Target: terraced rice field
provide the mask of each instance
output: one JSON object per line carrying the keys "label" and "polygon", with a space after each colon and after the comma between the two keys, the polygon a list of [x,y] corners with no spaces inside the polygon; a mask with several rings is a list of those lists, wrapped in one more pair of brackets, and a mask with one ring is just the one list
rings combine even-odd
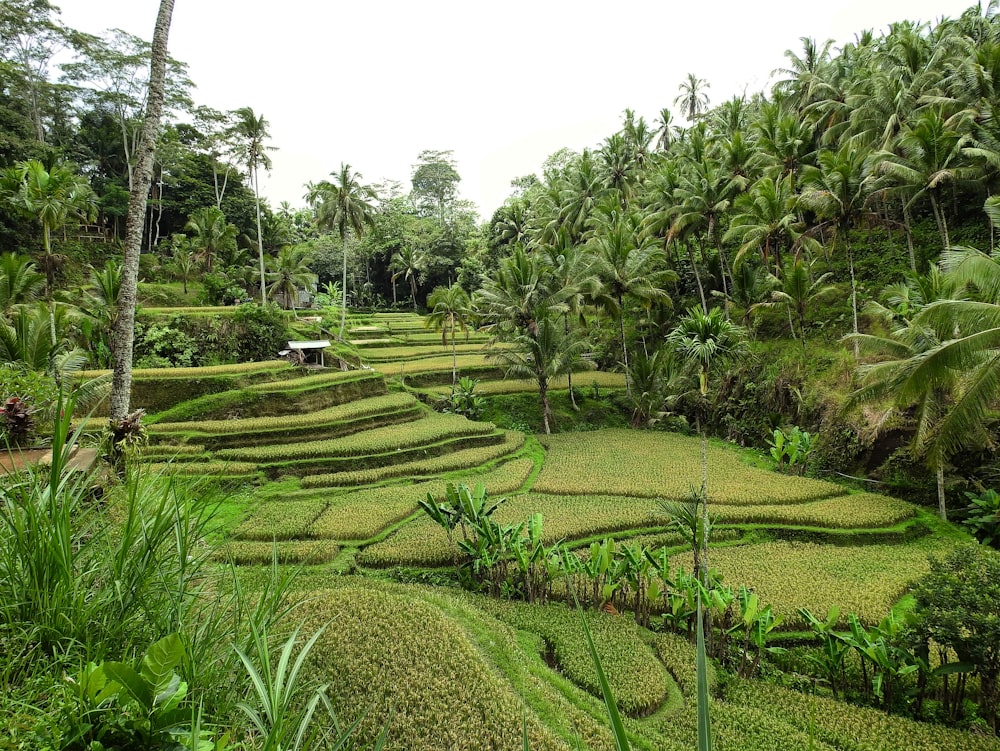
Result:
{"label": "terraced rice field", "polygon": [[[496,519],[514,523],[541,512],[545,540],[580,550],[605,536],[668,547],[672,564],[690,568],[690,553],[664,513],[662,503],[681,500],[701,482],[700,441],[668,433],[607,430],[536,438],[428,410],[417,397],[450,392],[452,353],[418,316],[392,313],[354,324],[348,336],[372,370],[304,373],[273,363],[228,371],[150,378],[150,394],[163,394],[165,407],[151,417],[152,458],[160,469],[257,481],[257,486],[217,555],[236,564],[251,585],[272,561],[305,566],[296,585],[308,591],[307,603],[295,612],[307,632],[327,626],[309,662],[313,679],[326,684],[342,722],[353,722],[368,707],[359,727],[362,738],[371,742],[392,713],[388,749],[521,748],[524,729],[532,749],[614,749],[593,666],[579,627],[581,617],[588,621],[636,749],[689,749],[695,746],[693,648],[684,638],[641,630],[631,619],[594,612],[582,614],[560,602],[541,606],[494,600],[448,588],[386,580],[433,581],[450,573],[454,552],[446,534],[419,510],[420,499],[442,497],[448,482],[483,483],[494,496],[507,496]],[[834,603],[868,623],[877,622],[956,535],[908,503],[813,479],[780,475],[747,462],[737,448],[710,445],[708,491],[714,527],[710,564],[730,583],[749,585],[786,620],[782,628],[798,628],[797,608],[823,612]],[[717,747],[755,751],[810,747],[824,751],[888,751],[902,737],[907,748],[1000,751],[997,741],[907,721],[778,688],[734,680],[712,708]],[[481,352],[481,341],[459,339],[459,372],[483,378],[477,390],[486,395],[534,391],[532,382],[504,381]],[[580,388],[621,389],[621,373],[584,373],[573,384]],[[190,398],[178,400],[176,390],[190,384]]]}

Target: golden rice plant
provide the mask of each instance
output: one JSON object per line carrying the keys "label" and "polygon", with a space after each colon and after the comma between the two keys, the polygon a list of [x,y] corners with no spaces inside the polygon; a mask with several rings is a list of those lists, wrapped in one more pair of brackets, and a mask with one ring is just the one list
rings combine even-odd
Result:
{"label": "golden rice plant", "polygon": [[[284,374],[293,371],[293,366],[286,360],[239,363],[225,365],[194,367],[180,367],[137,369],[133,371],[133,380],[192,379],[225,376],[242,376],[254,374],[271,372]],[[81,371],[80,378],[87,379],[104,374],[110,374],[110,370]]]}
{"label": "golden rice plant", "polygon": [[[837,545],[780,541],[711,549],[709,557],[710,566],[722,574],[726,583],[735,588],[744,585],[753,588],[763,602],[770,604],[776,613],[784,616],[786,627],[804,626],[797,613],[799,608],[806,608],[815,613],[826,613],[831,604],[839,604],[844,622],[849,613],[855,613],[866,624],[878,623],[906,591],[909,584],[929,571],[928,554],[943,552],[949,542],[932,536],[905,544]],[[693,564],[690,553],[672,558],[673,565],[682,565],[689,571]]]}
{"label": "golden rice plant", "polygon": [[233,540],[222,544],[213,553],[213,559],[224,562],[231,561],[238,565],[267,565],[272,563],[276,553],[278,564],[318,564],[332,561],[339,552],[338,545],[326,540],[290,541],[273,542],[242,540]]}
{"label": "golden rice plant", "polygon": [[[548,450],[544,467],[535,485],[536,491],[561,494],[601,494],[682,499],[701,482],[701,449],[699,440],[675,434],[616,429],[579,433],[554,435],[544,440]],[[708,453],[708,491],[710,503],[733,505],[759,505],[804,502],[840,495],[843,491],[834,484],[803,477],[790,477],[743,464],[736,452],[712,445]]]}
{"label": "golden rice plant", "polygon": [[715,505],[711,509],[721,522],[740,523],[753,523],[831,528],[836,529],[866,529],[891,527],[913,517],[917,511],[914,506],[902,500],[870,493],[856,493],[802,504],[749,506]]}
{"label": "golden rice plant", "polygon": [[[507,456],[519,450],[524,445],[525,435],[516,431],[506,431],[502,442],[489,445],[462,449],[439,456],[375,468],[354,470],[307,476],[302,479],[302,488],[313,488],[339,486],[344,487],[371,484],[397,477],[424,477],[449,472],[455,472],[487,463]],[[528,464],[521,462],[506,471],[521,477],[520,482],[512,488],[509,482],[504,483],[504,489],[497,488],[497,492],[506,492],[520,488],[533,469],[533,463],[527,459]],[[492,485],[487,488],[493,490]]]}
{"label": "golden rice plant", "polygon": [[319,498],[282,501],[261,501],[253,510],[250,515],[236,530],[235,537],[245,540],[288,540],[297,538],[312,537],[305,532],[327,507],[328,500]]}
{"label": "golden rice plant", "polygon": [[152,471],[169,475],[190,476],[201,476],[215,478],[251,477],[257,474],[259,467],[254,463],[229,461],[192,461],[188,462],[166,463],[153,463],[149,465]]}
{"label": "golden rice plant", "polygon": [[345,457],[381,454],[402,449],[431,444],[453,438],[489,435],[495,431],[493,423],[482,423],[470,421],[461,416],[448,414],[433,414],[417,421],[374,429],[348,436],[326,440],[223,449],[216,452],[218,457],[237,461],[260,462],[272,462],[323,457]]}
{"label": "golden rice plant", "polygon": [[[387,748],[420,751],[435,749],[492,749],[516,751],[522,748],[523,701],[461,625],[439,608],[418,597],[382,591],[363,584],[313,592],[314,596],[295,612],[306,619],[304,630],[311,633],[327,622],[335,625],[326,629],[309,657],[309,671],[317,683],[329,684],[328,693],[343,724],[353,722],[366,708],[370,710],[360,723],[357,739],[363,746],[371,743],[392,713]],[[530,711],[526,712],[530,748],[543,751],[568,748],[549,731],[541,726]],[[514,634],[494,621],[493,638],[506,642],[511,650],[516,649]]]}
{"label": "golden rice plant", "polygon": [[279,417],[264,417],[229,420],[211,420],[153,424],[149,429],[150,434],[177,433],[196,435],[228,435],[312,427],[334,423],[345,422],[412,407],[418,403],[414,397],[404,393],[392,393],[355,401],[304,414]]}
{"label": "golden rice plant", "polygon": [[[453,365],[452,357],[443,355],[439,357],[427,358],[409,362],[376,363],[372,366],[374,370],[390,377],[436,372],[451,372]],[[494,369],[495,365],[487,361],[485,355],[477,354],[466,354],[457,357],[457,366],[460,371],[467,369]]]}
{"label": "golden rice plant", "polygon": [[405,525],[384,540],[364,548],[360,553],[357,560],[361,565],[382,568],[400,565],[407,566],[438,566],[450,564],[453,560],[453,550],[443,529],[428,517],[419,517]]}
{"label": "golden rice plant", "polygon": [[[494,395],[512,393],[528,393],[537,391],[537,382],[533,380],[515,379],[484,379],[476,386],[476,393],[483,395]],[[625,374],[597,371],[589,371],[575,376],[574,386],[578,389],[582,388],[586,390],[590,389],[596,384],[599,389],[625,389]],[[549,387],[551,391],[568,389],[568,379],[565,375],[551,380]],[[444,395],[450,393],[450,385],[430,387],[427,391]]]}

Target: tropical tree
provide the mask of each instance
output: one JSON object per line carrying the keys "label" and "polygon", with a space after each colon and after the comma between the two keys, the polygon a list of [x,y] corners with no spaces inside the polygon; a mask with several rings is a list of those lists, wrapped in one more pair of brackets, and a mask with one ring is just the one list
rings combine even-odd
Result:
{"label": "tropical tree", "polygon": [[858,315],[857,292],[853,247],[850,242],[850,230],[861,222],[874,223],[882,220],[879,216],[868,209],[866,204],[871,187],[867,178],[868,166],[866,153],[858,147],[847,142],[837,151],[825,151],[819,155],[816,167],[807,167],[802,175],[803,189],[800,200],[803,206],[814,211],[822,221],[812,231],[832,228],[834,249],[845,248],[848,257],[851,289],[852,321],[852,333],[858,333]]}
{"label": "tropical tree", "polygon": [[43,265],[46,277],[46,296],[51,297],[54,281],[54,276],[59,260],[52,250],[51,235],[72,219],[85,220],[95,216],[97,207],[96,196],[85,178],[76,174],[68,165],[56,163],[49,170],[39,160],[27,160],[5,170],[0,180],[0,194],[11,209],[19,214],[40,223],[43,234]]}
{"label": "tropical tree", "polygon": [[504,340],[508,346],[503,348],[491,348],[486,356],[500,365],[508,378],[520,378],[536,380],[541,402],[544,433],[550,434],[554,419],[549,397],[549,386],[552,379],[568,373],[574,369],[587,366],[588,361],[581,358],[588,344],[574,332],[567,333],[553,315],[537,318],[533,334],[526,330]]}
{"label": "tropical tree", "polygon": [[[781,279],[771,275],[770,279],[773,289],[770,302],[759,303],[754,307],[781,307],[787,310],[792,337],[800,340],[804,356],[806,352],[806,321],[808,310],[813,304],[830,298],[837,293],[837,286],[826,283],[833,276],[832,272],[826,272],[813,280],[811,273],[811,265],[801,258],[794,260]],[[798,336],[792,323],[793,314],[798,324]]]}
{"label": "tropical tree", "polygon": [[[701,505],[704,529],[709,529],[707,473],[707,433],[703,416],[709,395],[711,378],[719,370],[738,359],[744,353],[745,339],[742,328],[726,319],[720,308],[714,308],[707,313],[697,307],[691,307],[668,337],[668,341],[679,359],[696,374],[698,403],[696,414],[697,428],[701,435],[701,455],[702,473],[698,501]],[[702,568],[701,575],[704,585],[708,585],[708,542],[705,534],[701,559]]]}
{"label": "tropical tree", "polygon": [[264,251],[259,188],[259,168],[270,170],[272,162],[266,152],[273,149],[264,144],[270,136],[268,129],[269,124],[262,115],[258,116],[249,106],[233,111],[236,121],[233,127],[234,131],[241,142],[238,149],[252,182],[255,196],[257,239],[260,279],[260,297],[262,304],[266,300]]}
{"label": "tropical tree", "polygon": [[954,130],[938,108],[929,108],[920,113],[914,122],[902,131],[893,151],[884,151],[877,155],[878,171],[911,196],[906,207],[911,207],[918,200],[926,196],[930,202],[944,248],[950,247],[947,219],[942,194],[945,187],[966,181],[976,173],[965,161],[963,150],[970,142],[969,136]]}
{"label": "tropical tree", "polygon": [[678,96],[674,99],[674,105],[680,107],[689,122],[695,122],[702,113],[708,109],[709,98],[705,90],[709,88],[708,81],[698,78],[694,73],[689,73],[684,81],[680,84]]}
{"label": "tropical tree", "polygon": [[738,266],[748,252],[758,251],[765,267],[771,265],[779,275],[782,265],[782,252],[798,244],[804,228],[795,204],[797,199],[791,176],[781,178],[765,177],[757,181],[748,192],[738,197],[734,204],[734,210],[729,229],[722,238],[724,242],[736,241],[740,244],[734,260],[734,266]]}
{"label": "tropical tree", "polygon": [[407,245],[400,248],[393,254],[390,262],[389,269],[394,272],[390,278],[393,286],[400,277],[409,281],[413,308],[414,312],[418,310],[417,299],[417,293],[419,277],[427,269],[427,255],[419,248]]}
{"label": "tropical tree", "polygon": [[230,254],[236,250],[238,230],[236,226],[228,222],[222,211],[213,206],[199,209],[191,214],[184,230],[192,233],[191,244],[195,252],[195,257],[202,265],[207,272],[212,272],[216,257],[222,254]]}
{"label": "tropical tree", "polygon": [[184,294],[186,295],[188,290],[188,282],[197,277],[197,265],[194,255],[189,247],[175,247],[168,269],[173,277],[182,281]]}
{"label": "tropical tree", "polygon": [[[638,233],[634,222],[629,218],[614,218],[611,224],[603,226],[590,243],[595,261],[594,270],[603,285],[603,301],[618,317],[621,348],[625,373],[629,373],[629,362],[624,321],[626,298],[632,297],[669,304],[670,298],[664,288],[666,284],[678,278],[672,270],[660,268],[655,247]],[[631,391],[626,379],[627,392]]]}
{"label": "tropical tree", "polygon": [[292,309],[294,314],[299,289],[314,291],[319,279],[309,268],[312,261],[308,248],[303,246],[286,246],[279,249],[277,257],[269,257],[265,260],[269,268],[267,275],[269,282],[267,292],[272,299],[279,299],[283,307]]}
{"label": "tropical tree", "polygon": [[35,264],[28,257],[11,253],[4,253],[0,258],[0,313],[7,316],[14,307],[34,301],[44,289],[45,277],[37,272]]}
{"label": "tropical tree", "polygon": [[134,183],[131,187],[127,220],[122,285],[119,296],[119,312],[112,336],[112,345],[114,365],[110,401],[110,418],[112,429],[122,422],[129,413],[135,315],[139,261],[147,199],[151,183],[156,143],[165,95],[165,83],[167,60],[167,42],[173,7],[173,0],[161,0],[153,33],[147,105],[141,132]]}
{"label": "tropical tree", "polygon": [[458,283],[445,287],[437,287],[429,295],[427,301],[430,311],[425,320],[425,326],[442,332],[442,347],[447,343],[447,339],[450,335],[453,358],[453,372],[452,387],[454,391],[457,381],[457,363],[456,332],[461,330],[467,333],[472,314],[472,310],[469,295]]}
{"label": "tropical tree", "polygon": [[359,238],[365,226],[373,227],[375,211],[372,204],[377,198],[374,189],[361,184],[362,174],[352,171],[350,164],[342,163],[339,171],[331,174],[333,182],[325,181],[309,186],[306,199],[316,212],[316,222],[319,227],[336,231],[340,237],[343,251],[341,290],[342,299],[341,321],[339,337],[343,338],[346,325],[347,297],[347,235],[352,231]]}

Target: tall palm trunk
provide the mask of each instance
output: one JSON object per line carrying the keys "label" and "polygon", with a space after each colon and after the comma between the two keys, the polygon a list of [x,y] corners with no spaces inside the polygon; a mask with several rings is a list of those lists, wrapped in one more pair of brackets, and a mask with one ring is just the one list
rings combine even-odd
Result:
{"label": "tall palm trunk", "polygon": [[[572,375],[573,377],[572,369],[567,370],[567,377],[569,393],[572,407],[574,411],[579,411],[579,407],[576,402],[573,387]],[[567,337],[570,333],[569,314],[568,312],[564,314],[564,330]],[[628,388],[628,377],[626,376],[626,382]]]}
{"label": "tall palm trunk", "polygon": [[941,206],[933,190],[932,189],[929,193],[933,211],[943,243],[943,249],[946,250],[950,248],[950,242],[944,207]]}
{"label": "tall palm trunk", "polygon": [[344,339],[346,324],[347,299],[346,295],[347,285],[347,242],[346,227],[341,228],[342,250],[342,283],[341,287],[342,295],[342,302],[341,321],[339,335],[340,340]]}
{"label": "tall palm trunk", "polygon": [[904,199],[903,204],[904,231],[907,243],[911,272],[916,273],[917,271],[915,256],[915,252],[912,233],[912,221],[908,205]]}
{"label": "tall palm trunk", "polygon": [[256,220],[260,276],[260,293],[261,305],[264,305],[266,301],[265,280],[265,272],[264,257],[262,239],[262,229],[260,205],[259,190],[259,172],[255,165],[253,173],[256,213]]}
{"label": "tall palm trunk", "polygon": [[937,461],[936,474],[937,493],[939,508],[939,514],[942,520],[947,521],[947,514],[945,494],[944,475],[944,464],[943,457],[939,456]]}
{"label": "tall palm trunk", "polygon": [[707,314],[708,310],[707,302],[699,271],[695,261],[693,250],[690,243],[686,242],[689,257],[697,284],[703,312]]}
{"label": "tall palm trunk", "polygon": [[551,434],[551,423],[554,422],[548,395],[548,379],[540,375],[538,378],[539,393],[542,405],[542,412],[544,431],[546,435]]}
{"label": "tall palm trunk", "polygon": [[151,183],[156,142],[164,101],[168,35],[174,4],[173,0],[161,0],[153,35],[151,50],[151,64],[146,113],[141,131],[134,185],[131,190],[126,225],[126,237],[122,278],[118,308],[119,314],[112,332],[111,343],[114,363],[110,402],[110,417],[112,422],[122,420],[129,412],[134,336],[134,321],[136,305],[139,259],[147,197]]}
{"label": "tall palm trunk", "polygon": [[626,392],[627,396],[631,396],[631,381],[629,373],[629,363],[626,343],[624,321],[624,315],[623,296],[620,292],[617,297],[619,308],[620,332],[626,383]]}

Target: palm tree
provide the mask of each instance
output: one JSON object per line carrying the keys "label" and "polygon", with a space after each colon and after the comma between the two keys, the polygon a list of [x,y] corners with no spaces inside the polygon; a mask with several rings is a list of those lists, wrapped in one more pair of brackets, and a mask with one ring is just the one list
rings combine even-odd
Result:
{"label": "palm tree", "polygon": [[417,300],[418,277],[425,271],[427,260],[426,255],[421,249],[410,246],[404,246],[397,250],[393,255],[390,261],[389,269],[395,272],[390,276],[393,286],[400,277],[408,280],[410,284],[412,304],[414,312],[418,311]]}
{"label": "palm tree", "polygon": [[240,150],[243,161],[246,165],[254,188],[256,215],[257,238],[260,278],[260,297],[262,305],[266,299],[265,280],[265,268],[259,187],[259,171],[261,167],[269,171],[272,163],[266,152],[274,148],[265,146],[264,141],[270,137],[268,130],[269,123],[264,119],[263,115],[257,116],[250,107],[244,107],[233,111],[236,118],[234,129],[237,136],[242,139]]}
{"label": "palm tree", "polygon": [[961,183],[975,173],[964,161],[963,149],[971,142],[969,136],[955,131],[938,109],[927,109],[918,115],[916,120],[901,133],[894,152],[885,151],[877,155],[878,171],[911,195],[906,205],[910,207],[919,199],[925,196],[929,198],[944,248],[950,247],[950,242],[945,209],[941,199],[942,189],[949,184]]}
{"label": "palm tree", "polygon": [[184,294],[186,295],[188,290],[188,282],[196,277],[197,271],[195,259],[193,254],[189,247],[177,247],[174,251],[168,268],[173,277],[182,281]]}
{"label": "palm tree", "polygon": [[4,253],[0,258],[0,313],[7,315],[17,306],[34,301],[43,290],[45,282],[45,277],[37,272],[35,264],[28,257],[11,253]]}
{"label": "palm tree", "polygon": [[[712,309],[707,314],[697,307],[691,307],[668,337],[668,341],[680,359],[697,373],[699,402],[696,414],[697,428],[701,434],[702,448],[702,480],[698,497],[701,504],[704,528],[709,529],[707,475],[707,436],[701,412],[705,409],[709,393],[710,380],[716,371],[738,359],[744,351],[745,340],[742,328],[727,320],[719,308]],[[703,583],[707,586],[708,566],[708,543],[706,534],[703,544],[701,559]]]}
{"label": "palm tree", "polygon": [[472,313],[469,295],[459,284],[455,283],[448,287],[437,287],[429,295],[427,301],[430,311],[425,320],[425,327],[442,331],[442,347],[450,334],[453,358],[453,375],[452,386],[453,392],[457,382],[457,361],[456,334],[459,329],[467,333]]}
{"label": "palm tree", "polygon": [[528,378],[536,381],[542,406],[543,427],[546,434],[550,434],[554,418],[548,394],[550,380],[588,363],[581,357],[588,344],[572,331],[567,334],[552,314],[536,319],[535,333],[524,331],[506,339],[508,347],[491,349],[486,357],[499,363],[508,378]]}
{"label": "palm tree", "polygon": [[[618,316],[624,369],[627,375],[629,371],[629,362],[624,323],[626,297],[632,297],[669,303],[670,298],[664,288],[666,284],[677,279],[673,270],[659,269],[656,248],[640,237],[634,222],[629,218],[613,218],[611,224],[602,226],[592,241],[591,246],[595,260],[595,271],[603,285],[604,299]],[[630,395],[630,386],[626,377],[626,390]]]}
{"label": "palm tree", "polygon": [[[795,259],[781,279],[770,277],[773,288],[770,302],[758,303],[754,308],[771,307],[782,307],[787,310],[792,337],[800,339],[804,356],[806,352],[806,321],[808,310],[813,304],[829,298],[837,292],[837,287],[826,283],[832,276],[832,272],[825,273],[814,280],[811,277],[810,265],[802,259]],[[797,337],[792,320],[793,312],[796,318],[799,330]]]}
{"label": "palm tree", "polygon": [[359,238],[365,226],[374,226],[374,209],[371,202],[377,199],[374,189],[361,184],[362,174],[352,171],[350,164],[342,163],[339,171],[331,174],[333,182],[325,181],[309,186],[306,198],[316,212],[316,224],[322,228],[335,229],[341,239],[343,254],[341,289],[342,300],[341,321],[339,337],[343,338],[346,325],[347,295],[347,237],[350,230]]}
{"label": "palm tree", "polygon": [[213,206],[199,209],[190,215],[184,229],[192,233],[191,244],[195,251],[195,257],[200,261],[207,272],[212,272],[215,259],[218,255],[235,251],[238,231],[236,226],[228,222],[223,212]]}
{"label": "palm tree", "polygon": [[266,259],[269,269],[267,276],[270,282],[268,289],[269,296],[273,299],[281,299],[283,307],[292,309],[294,316],[296,299],[299,289],[314,291],[318,280],[316,275],[308,268],[312,260],[307,248],[300,246],[285,246],[279,249],[277,257],[270,257]]}
{"label": "palm tree", "polygon": [[841,244],[847,249],[851,287],[852,333],[858,333],[858,310],[853,248],[850,242],[850,230],[861,222],[873,223],[882,221],[878,215],[868,210],[866,204],[871,186],[868,180],[868,155],[860,148],[848,142],[837,151],[826,151],[820,154],[817,167],[808,167],[803,173],[802,181],[804,186],[800,201],[803,206],[812,210],[824,221],[815,227],[813,232],[830,226],[834,232],[834,250]]}
{"label": "palm tree", "polygon": [[146,111],[141,132],[133,184],[131,188],[126,226],[126,236],[122,286],[119,297],[119,315],[111,338],[114,367],[110,399],[110,421],[113,429],[123,421],[129,412],[134,335],[134,322],[137,297],[138,269],[147,199],[151,183],[156,142],[164,103],[168,37],[173,8],[173,0],[161,0],[154,28],[150,58],[150,72]]}
{"label": "palm tree", "polygon": [[95,217],[97,206],[96,197],[85,177],[78,175],[66,165],[57,163],[48,170],[39,160],[27,160],[5,170],[0,181],[0,194],[10,208],[23,216],[37,221],[42,226],[44,257],[43,264],[46,276],[46,296],[51,298],[58,259],[52,252],[51,235],[72,219],[83,220]]}
{"label": "palm tree", "polygon": [[705,90],[710,87],[706,80],[698,78],[693,73],[689,73],[686,79],[679,85],[679,93],[673,103],[680,107],[689,122],[695,122],[702,113],[708,108],[709,98]]}
{"label": "palm tree", "polygon": [[740,244],[733,263],[737,267],[749,251],[759,251],[764,266],[773,265],[776,274],[780,273],[782,262],[782,251],[795,246],[801,238],[804,227],[796,209],[797,197],[793,188],[792,178],[789,174],[783,178],[765,177],[757,181],[748,192],[740,196],[734,204],[734,211],[729,230],[723,235],[723,242],[735,241]]}

